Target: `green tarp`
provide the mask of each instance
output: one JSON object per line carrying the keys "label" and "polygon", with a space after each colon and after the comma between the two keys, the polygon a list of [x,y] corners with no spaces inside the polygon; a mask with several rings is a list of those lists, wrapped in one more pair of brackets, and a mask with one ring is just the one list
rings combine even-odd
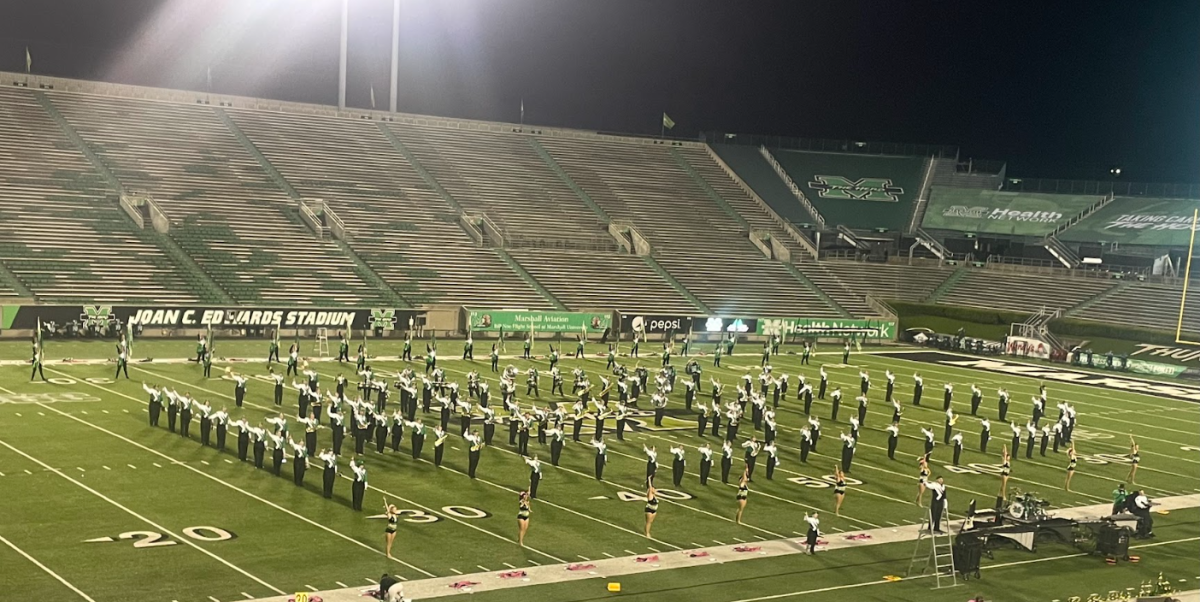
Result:
{"label": "green tarp", "polygon": [[932,188],[922,225],[926,229],[950,230],[967,232],[1021,236],[1045,236],[1092,205],[1102,200],[1100,196],[997,191],[982,189],[968,189],[938,186]]}
{"label": "green tarp", "polygon": [[901,157],[774,150],[773,154],[803,193],[816,207],[830,227],[841,225],[861,229],[886,228],[890,230],[906,230],[909,224],[915,200],[919,196],[926,159],[921,157]]}
{"label": "green tarp", "polygon": [[1082,242],[1112,242],[1129,245],[1177,246],[1181,247],[1189,245],[1194,210],[1200,209],[1200,200],[1123,197],[1117,197],[1114,201],[1058,235],[1063,241]]}

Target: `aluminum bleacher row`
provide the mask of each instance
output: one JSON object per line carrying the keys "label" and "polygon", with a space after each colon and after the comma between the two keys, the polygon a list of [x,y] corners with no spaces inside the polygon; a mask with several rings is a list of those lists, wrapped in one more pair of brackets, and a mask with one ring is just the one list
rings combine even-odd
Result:
{"label": "aluminum bleacher row", "polygon": [[[602,309],[665,314],[833,317],[878,315],[867,297],[922,302],[937,296],[940,303],[1028,311],[1040,308],[1071,310],[1073,317],[1173,327],[1170,310],[1139,313],[1137,308],[1178,292],[1170,287],[1078,278],[1065,287],[1059,278],[983,270],[813,260],[769,206],[795,202],[785,188],[767,186],[773,171],[740,172],[746,157],[697,144],[412,116],[377,121],[340,116],[321,109],[217,107],[159,94],[153,99],[116,94],[6,88],[0,91],[0,260],[0,298],[30,294],[42,302],[111,302],[149,300],[165,303],[307,304],[317,306],[447,306]],[[136,227],[117,202],[121,192],[152,197],[171,223],[167,235]],[[319,236],[300,218],[301,201],[338,216],[349,234],[343,241]],[[633,255],[609,233],[609,224],[635,229],[649,244],[649,255]],[[500,232],[503,246],[463,224],[481,214]],[[791,257],[766,256],[752,240],[771,240]],[[755,189],[744,189],[730,169]],[[903,164],[914,174],[920,160]]]}
{"label": "aluminum bleacher row", "polygon": [[[0,260],[29,291],[46,302],[112,302],[137,299],[185,303],[198,301],[204,297],[182,275],[183,271],[158,248],[152,239],[134,226],[118,209],[116,192],[69,141],[42,106],[34,93],[0,88]],[[10,289],[0,295],[16,294]]]}

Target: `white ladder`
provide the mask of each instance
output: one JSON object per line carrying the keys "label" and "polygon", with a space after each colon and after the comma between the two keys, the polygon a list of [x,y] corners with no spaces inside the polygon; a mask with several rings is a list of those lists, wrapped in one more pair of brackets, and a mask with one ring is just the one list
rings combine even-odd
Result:
{"label": "white ladder", "polygon": [[[919,573],[925,574],[932,565],[936,582],[935,588],[952,587],[957,586],[957,573],[954,563],[953,537],[950,527],[950,516],[947,511],[943,511],[942,524],[946,530],[942,533],[935,533],[932,529],[932,509],[927,507],[924,514],[918,537],[906,576],[911,576],[914,567],[923,555],[926,562]],[[923,553],[922,549],[928,545],[928,553]]]}
{"label": "white ladder", "polygon": [[328,356],[329,352],[328,337],[328,333],[325,327],[317,328],[317,351],[320,356]]}

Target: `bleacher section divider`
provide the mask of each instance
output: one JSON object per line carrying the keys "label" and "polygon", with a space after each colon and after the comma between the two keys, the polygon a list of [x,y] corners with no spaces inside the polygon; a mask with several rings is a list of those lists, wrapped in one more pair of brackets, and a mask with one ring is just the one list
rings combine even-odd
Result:
{"label": "bleacher section divider", "polygon": [[562,182],[566,185],[601,219],[608,224],[614,220],[567,174],[537,139],[531,136],[528,140],[531,146]]}
{"label": "bleacher section divider", "polygon": [[805,196],[803,192],[772,153],[763,145],[759,150],[764,159],[768,162],[799,202],[809,213],[819,230],[824,230],[828,227],[825,219],[815,205]]}
{"label": "bleacher section divider", "polygon": [[542,286],[543,285],[526,270],[506,251],[502,248],[496,248],[495,250],[499,257],[522,279],[541,295],[544,299],[552,304],[554,308],[564,312],[568,309],[563,303]]}

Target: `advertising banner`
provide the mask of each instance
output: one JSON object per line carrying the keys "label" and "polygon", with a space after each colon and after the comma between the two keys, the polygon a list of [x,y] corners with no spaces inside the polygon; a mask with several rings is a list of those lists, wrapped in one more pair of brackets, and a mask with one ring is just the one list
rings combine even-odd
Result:
{"label": "advertising banner", "polygon": [[604,313],[524,310],[468,310],[468,323],[471,330],[489,332],[503,330],[507,332],[528,332],[531,328],[535,332],[552,332],[581,333],[585,328],[588,332],[599,333],[611,327],[611,314]]}
{"label": "advertising banner", "polygon": [[896,335],[896,322],[887,320],[838,319],[797,318],[764,318],[758,320],[756,334],[780,334],[785,335],[794,334],[802,336],[854,336],[860,339],[865,338],[871,340],[893,340]]}
{"label": "advertising banner", "polygon": [[1117,197],[1114,201],[1062,232],[1059,237],[1066,241],[1091,242],[1115,242],[1126,244],[1164,246],[1187,246],[1190,241],[1194,211],[1200,207],[1200,202],[1193,200]]}
{"label": "advertising banner", "polygon": [[970,189],[937,186],[932,188],[928,207],[922,222],[923,228],[1021,236],[1044,236],[1102,199],[1100,195],[1073,195]]}
{"label": "advertising banner", "polygon": [[687,316],[656,315],[642,314],[621,314],[621,331],[625,333],[634,332],[641,332],[649,334],[657,334],[673,332],[684,333],[692,331],[693,317]]}
{"label": "advertising banner", "polygon": [[729,333],[757,333],[757,328],[758,320],[753,318],[722,317],[715,316],[696,320],[697,327],[697,331],[712,333],[722,332]]}
{"label": "advertising banner", "polygon": [[1015,336],[1009,336],[1007,340],[1005,353],[1009,355],[1023,357],[1030,357],[1040,359],[1050,359],[1051,346],[1045,342],[1037,339]]}
{"label": "advertising banner", "polygon": [[1135,373],[1149,375],[1173,377],[1178,377],[1188,369],[1184,366],[1151,362],[1133,358],[1128,359],[1128,370]]}
{"label": "advertising banner", "polygon": [[76,321],[81,322],[84,329],[94,326],[102,327],[114,319],[124,323],[133,322],[146,328],[199,328],[211,326],[218,328],[267,327],[277,324],[286,329],[314,327],[344,328],[348,322],[356,329],[381,329],[387,331],[407,328],[409,318],[424,316],[424,312],[387,308],[345,308],[335,309],[247,307],[167,306],[139,305],[25,305],[27,306],[4,306],[2,329],[35,329],[39,318],[43,323],[52,322],[61,325]]}

